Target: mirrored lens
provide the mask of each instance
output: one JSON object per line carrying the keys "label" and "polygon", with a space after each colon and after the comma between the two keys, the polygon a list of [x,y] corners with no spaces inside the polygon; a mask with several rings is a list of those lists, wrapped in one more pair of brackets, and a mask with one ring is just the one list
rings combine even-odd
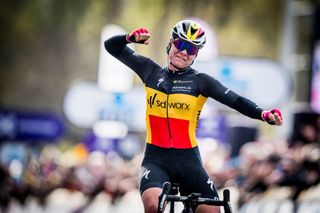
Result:
{"label": "mirrored lens", "polygon": [[198,50],[198,47],[188,42],[178,39],[175,39],[177,40],[173,40],[175,41],[173,42],[175,46],[179,51],[184,51],[182,50],[186,49],[188,54],[190,55],[194,55],[197,54]]}

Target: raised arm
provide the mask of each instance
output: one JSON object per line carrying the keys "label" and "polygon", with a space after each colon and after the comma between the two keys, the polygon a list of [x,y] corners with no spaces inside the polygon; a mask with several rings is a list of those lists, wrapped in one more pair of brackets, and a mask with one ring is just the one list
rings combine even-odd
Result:
{"label": "raised arm", "polygon": [[149,58],[142,56],[138,54],[133,50],[126,45],[132,43],[138,43],[147,44],[150,37],[150,33],[144,28],[140,28],[126,35],[118,35],[110,38],[104,42],[105,49],[113,56],[129,67],[135,72],[139,75],[143,82],[145,82],[149,75],[155,69],[160,67]]}

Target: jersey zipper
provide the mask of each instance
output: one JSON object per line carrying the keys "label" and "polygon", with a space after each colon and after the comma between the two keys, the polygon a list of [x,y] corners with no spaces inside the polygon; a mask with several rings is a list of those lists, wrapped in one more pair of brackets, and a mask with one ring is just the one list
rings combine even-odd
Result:
{"label": "jersey zipper", "polygon": [[172,148],[172,137],[169,118],[168,112],[169,108],[168,105],[169,107],[169,94],[167,94],[167,99],[166,110],[167,120],[168,130],[170,141],[170,145]]}

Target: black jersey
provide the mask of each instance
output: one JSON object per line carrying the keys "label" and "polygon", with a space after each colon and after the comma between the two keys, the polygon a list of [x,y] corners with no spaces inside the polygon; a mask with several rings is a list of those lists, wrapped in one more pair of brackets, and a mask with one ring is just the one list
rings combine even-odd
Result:
{"label": "black jersey", "polygon": [[138,74],[145,86],[146,96],[146,125],[147,135],[146,142],[159,147],[185,149],[197,146],[196,133],[197,124],[202,108],[208,97],[212,98],[232,108],[249,117],[262,120],[261,115],[263,110],[253,102],[237,94],[224,86],[216,79],[204,73],[199,72],[190,67],[180,71],[173,72],[166,67],[162,67],[149,58],[139,55],[134,51],[126,46],[127,42],[124,35],[120,36],[115,36],[105,41],[105,47],[108,52],[125,64]]}

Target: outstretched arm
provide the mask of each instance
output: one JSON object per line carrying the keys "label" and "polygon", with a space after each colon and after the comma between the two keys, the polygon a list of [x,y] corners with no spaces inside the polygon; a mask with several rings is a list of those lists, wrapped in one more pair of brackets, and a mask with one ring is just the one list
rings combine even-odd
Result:
{"label": "outstretched arm", "polygon": [[206,96],[214,99],[234,109],[247,116],[252,118],[261,120],[266,122],[271,125],[277,125],[279,126],[283,124],[281,112],[277,108],[269,111],[265,111],[255,103],[248,99],[237,94],[231,90],[227,88],[214,78],[204,73],[200,73],[199,76],[200,83],[199,84],[201,93]]}

